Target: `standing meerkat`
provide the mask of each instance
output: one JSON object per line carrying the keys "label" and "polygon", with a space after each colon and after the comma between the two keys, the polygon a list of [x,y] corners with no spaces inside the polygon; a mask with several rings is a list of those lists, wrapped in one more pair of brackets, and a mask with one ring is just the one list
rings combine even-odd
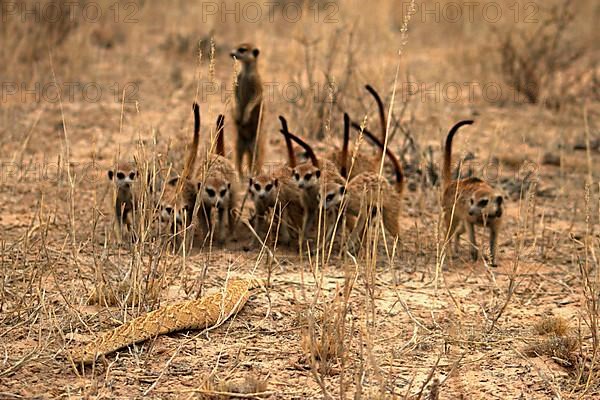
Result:
{"label": "standing meerkat", "polygon": [[231,52],[231,56],[242,64],[241,70],[237,77],[237,85],[235,89],[235,104],[233,116],[237,131],[236,152],[236,167],[241,180],[243,176],[243,166],[244,158],[247,154],[251,173],[258,174],[262,166],[262,140],[258,136],[261,110],[263,99],[263,92],[262,81],[258,69],[258,57],[261,51],[252,44],[244,43]]}
{"label": "standing meerkat", "polygon": [[462,126],[474,124],[472,120],[463,120],[454,125],[447,135],[444,152],[442,176],[443,187],[442,206],[446,231],[446,239],[450,242],[453,238],[455,242],[455,251],[458,251],[458,243],[460,235],[467,229],[469,236],[471,257],[474,262],[478,257],[478,251],[475,234],[475,225],[487,227],[490,231],[490,259],[492,266],[496,265],[497,238],[502,223],[503,207],[504,200],[502,195],[495,191],[493,187],[483,180],[474,177],[452,180],[451,174],[452,160],[452,145],[453,137]]}
{"label": "standing meerkat", "polygon": [[123,223],[127,228],[128,232],[134,237],[133,226],[133,213],[136,209],[133,189],[133,185],[139,174],[136,168],[130,163],[121,161],[117,163],[116,168],[108,171],[108,176],[109,180],[113,181],[116,187],[115,212],[115,230],[119,241],[121,240]]}
{"label": "standing meerkat", "polygon": [[[391,185],[383,176],[373,172],[365,172],[356,176],[345,185],[333,182],[326,184],[320,201],[321,205],[328,213],[335,212],[344,212],[357,219],[351,233],[349,242],[351,246],[356,247],[360,241],[369,218],[380,210],[384,228],[395,239],[399,234],[399,218],[404,187],[404,173],[400,163],[391,150],[387,147],[386,154],[392,163],[395,173],[395,184]],[[362,132],[382,150],[385,146],[377,137],[367,130]],[[345,120],[349,122],[349,117],[345,114]]]}

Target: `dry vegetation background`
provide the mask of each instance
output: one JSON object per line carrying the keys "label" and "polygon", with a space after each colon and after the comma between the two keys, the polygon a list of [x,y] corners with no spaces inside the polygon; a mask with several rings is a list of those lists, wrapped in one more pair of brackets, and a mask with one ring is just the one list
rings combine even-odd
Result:
{"label": "dry vegetation background", "polygon": [[[0,200],[0,398],[218,398],[218,392],[249,391],[270,398],[366,398],[492,399],[599,398],[600,234],[600,88],[598,19],[600,7],[596,1],[481,2],[475,7],[473,21],[453,18],[449,4],[466,7],[463,1],[419,1],[405,32],[408,1],[293,2],[302,8],[304,17],[295,23],[281,16],[286,0],[258,22],[239,16],[203,16],[203,3],[190,1],[150,2],[80,1],[74,15],[52,22],[41,13],[21,20],[24,4],[44,10],[48,2],[2,2],[1,53],[2,102],[0,108],[1,189]],[[195,249],[189,254],[172,254],[156,243],[120,247],[112,233],[112,190],[105,173],[118,157],[162,154],[179,169],[192,127],[190,105],[195,98],[201,103],[205,133],[220,112],[229,113],[234,66],[228,50],[246,40],[261,48],[260,71],[275,90],[266,103],[264,133],[268,136],[269,162],[283,161],[276,115],[287,115],[292,130],[320,144],[339,140],[342,109],[358,118],[375,118],[375,108],[362,87],[369,82],[391,103],[398,66],[390,147],[403,158],[411,189],[405,194],[401,237],[393,251],[388,247],[358,259],[343,255],[303,257],[279,248],[271,258],[266,252],[246,251],[242,239],[222,247]],[[472,159],[464,170],[486,176],[508,195],[506,228],[501,234],[498,269],[468,261],[467,247],[442,267],[439,235],[439,186],[434,184],[443,136],[455,120],[474,117],[476,125],[458,137],[455,154]],[[228,275],[269,276],[270,286],[254,297],[236,318],[212,332],[186,332],[160,337],[109,356],[83,371],[65,359],[65,349],[89,340],[98,333],[174,300],[193,298],[221,285]],[[497,23],[481,16],[484,5],[494,3],[504,14]],[[103,18],[84,18],[80,11],[91,3],[103,11]],[[76,82],[79,86],[56,101],[55,85],[65,89]],[[241,10],[251,2],[209,3]],[[227,149],[233,149],[234,128],[227,122]],[[218,85],[217,93],[206,95],[208,85]],[[11,5],[18,7],[16,15],[6,13]]]}

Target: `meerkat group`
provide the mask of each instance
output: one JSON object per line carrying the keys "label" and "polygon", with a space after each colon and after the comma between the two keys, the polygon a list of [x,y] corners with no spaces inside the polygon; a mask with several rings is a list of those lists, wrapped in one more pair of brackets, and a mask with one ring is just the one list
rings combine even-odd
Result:
{"label": "meerkat group", "polygon": [[[223,243],[236,232],[237,216],[241,215],[238,205],[241,195],[239,183],[244,176],[244,169],[248,165],[247,194],[254,206],[249,221],[256,234],[263,239],[277,226],[276,241],[289,246],[295,236],[300,243],[311,238],[317,221],[321,222],[320,216],[326,216],[326,239],[332,241],[335,225],[342,215],[347,217],[350,232],[348,244],[351,249],[361,248],[367,227],[380,219],[385,234],[393,239],[400,238],[400,218],[405,179],[402,165],[388,146],[385,107],[377,91],[367,84],[366,89],[376,102],[381,132],[379,138],[344,112],[342,149],[335,148],[319,157],[305,140],[290,131],[285,117],[279,116],[288,162],[266,172],[263,168],[264,140],[260,131],[263,112],[262,82],[258,68],[259,49],[247,42],[233,50],[230,55],[242,65],[234,89],[235,106],[233,112],[233,122],[237,131],[234,163],[225,155],[224,136],[225,116],[219,115],[215,128],[216,142],[215,151],[207,151],[197,168],[201,124],[199,104],[193,104],[194,130],[181,173],[166,179],[161,187],[157,208],[161,221],[169,227],[168,232],[175,236],[187,230],[194,222],[208,234],[215,234],[218,242]],[[475,226],[484,226],[490,230],[490,263],[496,265],[497,242],[503,214],[503,196],[494,190],[492,186],[478,178],[451,180],[453,138],[460,127],[474,123],[469,120],[455,124],[447,135],[443,159],[442,205],[445,242],[458,241],[463,231],[468,231],[471,257],[476,260],[479,254],[475,236]],[[115,220],[118,229],[126,228],[131,232],[136,206],[136,199],[132,187],[139,175],[136,169],[127,164],[119,163],[116,168],[109,171],[108,176],[115,184]],[[352,126],[378,150],[370,151],[356,145],[350,150],[350,130]],[[387,157],[394,171],[394,178],[392,183],[381,173],[383,162]],[[304,151],[297,153],[294,149],[294,143]],[[305,156],[298,161],[298,154]]]}

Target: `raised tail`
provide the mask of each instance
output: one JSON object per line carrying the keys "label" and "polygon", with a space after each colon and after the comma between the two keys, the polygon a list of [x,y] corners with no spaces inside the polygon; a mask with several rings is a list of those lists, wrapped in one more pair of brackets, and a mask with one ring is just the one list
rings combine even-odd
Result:
{"label": "raised tail", "polygon": [[278,116],[281,123],[286,145],[287,150],[288,154],[288,162],[290,168],[295,168],[297,163],[296,158],[293,147],[293,143],[288,135],[290,133],[288,128],[287,121],[283,116]]}
{"label": "raised tail", "polygon": [[340,173],[343,178],[348,178],[348,149],[349,145],[350,125],[350,118],[348,114],[344,112],[344,133],[342,150],[341,159],[341,166]]}
{"label": "raised tail", "polygon": [[217,119],[216,124],[216,154],[225,157],[225,153],[224,132],[224,126],[225,116],[222,114],[220,114]]}
{"label": "raised tail", "polygon": [[378,93],[371,85],[367,84],[365,87],[368,92],[372,95],[376,102],[378,107],[378,111],[380,120],[381,130],[381,143],[385,143],[386,138],[387,134],[387,119],[385,113],[385,109],[381,98]]}
{"label": "raised tail", "polygon": [[[394,168],[396,181],[395,186],[397,192],[402,193],[404,189],[404,174],[403,169],[401,164],[389,147],[388,146],[385,150],[387,156],[392,163]],[[383,151],[384,145],[376,136],[366,129],[360,129],[360,125],[354,124],[352,125],[359,128],[364,135],[374,143]]]}
{"label": "raised tail", "polygon": [[192,144],[188,150],[188,155],[187,153],[186,159],[180,181],[182,182],[186,180],[193,172],[197,156],[197,151],[199,146],[200,126],[201,121],[200,116],[200,109],[198,103],[193,103],[194,121],[194,134]]}
{"label": "raised tail", "polygon": [[444,187],[450,184],[451,180],[452,150],[452,143],[454,136],[461,127],[465,125],[470,125],[475,122],[472,120],[462,120],[454,125],[450,130],[447,136],[445,144],[443,161],[442,178],[442,183]]}
{"label": "raised tail", "polygon": [[321,168],[319,166],[319,162],[313,150],[310,145],[303,140],[288,131],[281,129],[280,131],[284,136],[288,137],[299,145],[307,152],[308,156],[311,160],[312,164],[317,168]]}

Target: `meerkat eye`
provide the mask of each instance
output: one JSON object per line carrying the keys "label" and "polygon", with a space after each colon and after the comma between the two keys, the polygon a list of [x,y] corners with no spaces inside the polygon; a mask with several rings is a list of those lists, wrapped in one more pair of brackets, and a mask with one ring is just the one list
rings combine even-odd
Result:
{"label": "meerkat eye", "polygon": [[294,178],[296,181],[300,180],[300,175],[297,173],[294,174]]}
{"label": "meerkat eye", "polygon": [[212,189],[208,188],[205,190],[209,197],[214,197],[216,194],[216,192]]}
{"label": "meerkat eye", "polygon": [[474,200],[472,197],[470,200],[470,204],[473,205],[474,204]]}
{"label": "meerkat eye", "polygon": [[495,202],[496,200],[497,205],[502,205],[504,200],[502,196],[497,196]]}
{"label": "meerkat eye", "polygon": [[125,179],[125,174],[122,172],[117,172],[117,174],[116,175],[119,180],[121,180]]}
{"label": "meerkat eye", "polygon": [[241,46],[238,50],[239,53],[242,54],[246,52],[247,50],[246,48],[242,47]]}
{"label": "meerkat eye", "polygon": [[261,189],[261,188],[260,184],[254,184],[254,187],[256,191],[260,191]]}
{"label": "meerkat eye", "polygon": [[221,197],[225,197],[227,193],[227,189],[223,189],[222,191],[221,189],[220,195]]}
{"label": "meerkat eye", "polygon": [[333,199],[334,198],[334,194],[329,194],[328,196],[327,194],[326,200],[327,202],[331,202]]}
{"label": "meerkat eye", "polygon": [[173,209],[170,207],[165,207],[164,209],[168,214],[172,214],[173,213]]}
{"label": "meerkat eye", "polygon": [[267,184],[265,188],[265,189],[268,193],[272,188],[273,187],[272,184]]}
{"label": "meerkat eye", "polygon": [[484,207],[488,205],[489,201],[488,199],[483,199],[478,202],[478,206],[480,207]]}
{"label": "meerkat eye", "polygon": [[304,179],[307,181],[311,179],[312,177],[312,173],[307,173],[306,175],[305,173]]}
{"label": "meerkat eye", "polygon": [[129,177],[132,180],[134,180],[136,176],[136,172],[130,172]]}

